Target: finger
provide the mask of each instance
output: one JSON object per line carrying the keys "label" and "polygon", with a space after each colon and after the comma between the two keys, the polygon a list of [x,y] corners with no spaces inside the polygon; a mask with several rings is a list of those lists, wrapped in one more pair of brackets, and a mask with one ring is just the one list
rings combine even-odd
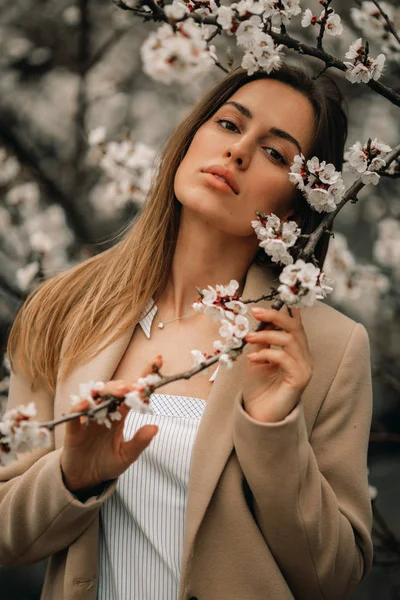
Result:
{"label": "finger", "polygon": [[257,332],[251,332],[245,336],[245,340],[252,344],[265,345],[275,345],[283,347],[287,346],[291,343],[293,339],[292,335],[284,331],[270,330],[264,330]]}
{"label": "finger", "polygon": [[302,361],[304,357],[308,355],[308,350],[305,340],[300,339],[297,335],[283,331],[271,330],[265,330],[258,332],[250,332],[245,338],[248,342],[255,345],[254,351],[260,350],[266,347],[269,348],[271,345],[283,347],[291,357],[297,360]]}
{"label": "finger", "polygon": [[125,380],[114,380],[110,381],[105,384],[103,389],[97,393],[102,396],[109,394],[118,397],[124,396],[127,392],[131,391],[132,387],[130,383]]}
{"label": "finger", "polygon": [[257,352],[248,355],[249,361],[256,364],[269,363],[274,365],[278,365],[287,373],[292,375],[295,371],[296,366],[295,362],[284,350],[268,348],[269,349],[263,349]]}
{"label": "finger", "polygon": [[256,353],[248,355],[248,358],[253,365],[261,365],[265,368],[271,369],[274,366],[279,366],[289,379],[293,382],[296,382],[297,387],[304,389],[308,383],[312,375],[312,365],[301,364],[290,356],[284,350],[268,348],[270,349],[264,349]]}
{"label": "finger", "polygon": [[147,425],[140,428],[136,433],[132,439],[121,444],[121,453],[125,464],[131,464],[137,460],[141,454],[149,445],[158,431],[158,427],[154,425]]}
{"label": "finger", "polygon": [[291,318],[289,314],[282,311],[278,311],[275,309],[270,308],[266,309],[257,307],[257,308],[252,309],[255,318],[260,321],[265,322],[269,322],[286,331],[290,332],[298,329],[301,322],[299,316],[296,318]]}
{"label": "finger", "polygon": [[150,374],[153,373],[157,372],[157,370],[161,369],[163,362],[162,355],[157,355],[145,368],[141,373],[141,377],[145,377]]}
{"label": "finger", "polygon": [[[83,416],[70,420],[66,423],[66,427],[68,427],[69,433],[74,434],[79,433],[81,429],[81,425],[82,425],[87,421],[87,417]],[[90,404],[88,400],[83,400],[78,403],[73,405],[71,409],[68,412],[68,414],[72,414],[82,412],[87,410],[90,408]]]}

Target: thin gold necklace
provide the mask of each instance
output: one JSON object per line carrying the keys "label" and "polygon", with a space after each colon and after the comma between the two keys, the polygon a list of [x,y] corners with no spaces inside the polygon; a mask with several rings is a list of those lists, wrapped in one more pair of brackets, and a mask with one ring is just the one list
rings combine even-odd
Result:
{"label": "thin gold necklace", "polygon": [[187,317],[195,314],[194,310],[193,312],[187,314],[181,317],[176,318],[168,321],[164,321],[160,320],[160,321],[157,328],[162,329],[166,326],[165,325],[178,320],[183,319]]}

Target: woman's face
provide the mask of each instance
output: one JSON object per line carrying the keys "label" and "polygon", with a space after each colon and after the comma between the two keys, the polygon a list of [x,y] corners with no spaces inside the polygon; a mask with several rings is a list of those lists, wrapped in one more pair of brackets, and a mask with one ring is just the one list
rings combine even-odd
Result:
{"label": "woman's face", "polygon": [[[314,113],[312,105],[304,95],[285,84],[272,79],[261,79],[244,85],[206,122],[197,131],[186,154],[175,175],[175,195],[184,207],[200,216],[210,225],[231,235],[240,236],[255,235],[250,222],[255,219],[255,212],[274,213],[283,220],[291,214],[296,190],[289,180],[288,174],[295,155],[301,152],[307,156],[310,149],[314,128]],[[228,184],[218,177],[228,180]]]}

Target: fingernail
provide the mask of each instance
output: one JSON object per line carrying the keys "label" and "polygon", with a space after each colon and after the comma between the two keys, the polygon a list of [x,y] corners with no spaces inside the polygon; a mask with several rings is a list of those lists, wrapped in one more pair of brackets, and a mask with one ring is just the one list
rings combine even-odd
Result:
{"label": "fingernail", "polygon": [[262,310],[258,307],[252,307],[251,309],[254,315],[255,314],[260,314]]}

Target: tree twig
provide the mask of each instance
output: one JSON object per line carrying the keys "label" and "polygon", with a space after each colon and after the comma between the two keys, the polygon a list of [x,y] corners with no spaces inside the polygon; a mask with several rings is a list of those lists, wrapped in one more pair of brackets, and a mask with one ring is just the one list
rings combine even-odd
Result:
{"label": "tree twig", "polygon": [[68,196],[56,181],[43,166],[37,156],[34,148],[26,148],[14,131],[12,126],[15,119],[13,114],[4,110],[0,119],[0,137],[8,147],[9,146],[20,162],[30,168],[34,175],[47,191],[53,202],[61,206],[65,213],[68,223],[79,241],[87,241],[91,237],[82,216],[70,200]]}
{"label": "tree twig", "polygon": [[323,4],[325,11],[320,24],[320,29],[319,34],[317,38],[317,48],[321,50],[323,50],[323,43],[322,45],[324,35],[325,33],[326,24],[329,17],[329,15],[331,11],[329,8],[332,1],[333,0],[326,0]]}
{"label": "tree twig", "polygon": [[389,32],[393,35],[399,44],[400,44],[400,37],[397,31],[387,15],[380,4],[377,0],[372,0],[372,1],[375,5],[385,20],[387,24],[387,28]]}
{"label": "tree twig", "polygon": [[[334,67],[343,72],[347,71],[346,65],[340,60],[320,48],[310,46],[290,36],[286,33],[277,33],[270,29],[269,33],[276,43],[282,44],[288,48],[294,50],[300,54],[314,57],[319,59],[324,62],[327,68]],[[400,94],[379,81],[371,80],[366,84],[373,90],[387,99],[395,105],[400,106]],[[196,13],[189,13],[179,20],[190,18],[200,24],[205,24],[217,27],[219,33],[223,33],[223,29],[217,22],[216,17],[210,16],[203,16]],[[142,0],[142,4],[148,6],[154,15],[154,20],[168,22],[168,19],[162,7],[152,0]],[[116,5],[127,10],[131,10],[122,0],[115,0]],[[221,67],[220,63],[216,63],[216,66]]]}
{"label": "tree twig", "polygon": [[[300,253],[299,258],[305,259],[312,255],[321,236],[330,226],[333,222],[337,214],[338,214],[345,204],[356,199],[358,194],[365,186],[360,176],[353,184],[345,194],[342,200],[338,204],[335,210],[327,214],[322,220],[314,232],[310,234],[310,239],[304,248]],[[384,172],[390,165],[400,154],[400,144],[389,153],[385,159],[386,164],[378,173]]]}

